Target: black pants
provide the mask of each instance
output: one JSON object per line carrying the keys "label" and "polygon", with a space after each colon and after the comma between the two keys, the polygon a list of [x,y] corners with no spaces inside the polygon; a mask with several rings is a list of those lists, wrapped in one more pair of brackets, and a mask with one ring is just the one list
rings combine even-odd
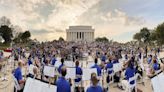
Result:
{"label": "black pants", "polygon": [[[17,91],[18,92],[23,92],[24,88],[20,89],[22,90]],[[16,92],[16,89],[14,86],[14,92]]]}

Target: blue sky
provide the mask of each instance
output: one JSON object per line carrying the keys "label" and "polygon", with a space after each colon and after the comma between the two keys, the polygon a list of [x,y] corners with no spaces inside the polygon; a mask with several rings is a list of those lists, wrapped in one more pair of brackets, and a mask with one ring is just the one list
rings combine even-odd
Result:
{"label": "blue sky", "polygon": [[35,38],[41,41],[52,40],[57,39],[61,36],[65,38],[66,36],[65,29],[69,27],[71,25],[89,25],[93,26],[94,29],[95,27],[95,35],[96,37],[100,36],[101,37],[105,36],[116,41],[122,42],[126,42],[132,40],[133,34],[134,34],[139,31],[142,27],[147,27],[151,29],[152,29],[162,22],[164,22],[164,0],[0,0],[0,17],[5,16],[9,18],[13,25],[19,26],[20,27],[18,31],[21,31],[30,30],[32,34],[32,38]]}

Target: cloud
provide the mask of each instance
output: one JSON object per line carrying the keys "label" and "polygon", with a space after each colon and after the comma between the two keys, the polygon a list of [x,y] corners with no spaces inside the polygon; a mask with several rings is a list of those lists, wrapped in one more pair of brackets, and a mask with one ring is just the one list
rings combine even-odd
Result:
{"label": "cloud", "polygon": [[61,28],[63,30],[65,30],[65,28],[71,25],[73,25],[77,24],[76,22],[79,16],[80,16],[87,11],[88,11],[89,7],[90,9],[91,7],[99,2],[99,0],[90,0],[86,2],[86,0],[62,0],[62,1],[57,3],[56,7],[53,12],[53,13],[48,16],[49,17],[47,23],[47,25],[51,26],[55,26],[55,27],[60,29]]}
{"label": "cloud", "polygon": [[[151,11],[152,4],[156,4],[160,2],[160,0],[147,2],[147,0],[144,0],[145,3],[142,2],[142,0],[137,1],[125,0],[127,1],[122,0],[118,1],[114,0],[0,0],[0,17],[3,16],[10,18],[12,24],[14,25],[18,25],[22,28],[23,32],[25,30],[29,30],[32,32],[33,38],[37,38],[39,40],[47,40],[58,39],[61,35],[64,39],[66,34],[65,29],[72,25],[91,25],[96,30],[95,32],[96,36],[106,36],[109,38],[114,38],[114,37],[122,34],[125,33],[135,32],[144,26],[148,26],[149,27],[153,25],[148,23],[153,23],[150,17],[145,17],[147,13],[148,12],[143,9],[147,8]],[[134,7],[134,6],[142,4],[140,8],[138,7]],[[142,10],[142,14],[138,13]],[[154,8],[157,5],[153,5]],[[17,30],[21,30],[18,27]],[[144,15],[142,15],[143,13],[144,11]],[[160,13],[156,13],[157,15]]]}
{"label": "cloud", "polygon": [[65,31],[61,29],[57,29],[54,31],[59,32],[63,32]]}
{"label": "cloud", "polygon": [[132,25],[142,25],[146,22],[145,21],[142,17],[133,16],[129,16],[124,12],[117,9],[116,9],[113,11],[107,12],[107,13],[101,16],[101,19],[106,22],[113,23],[120,23],[127,26]]}
{"label": "cloud", "polygon": [[30,30],[30,32],[34,35],[38,35],[39,32],[39,36],[41,34],[54,33],[54,31],[48,31],[44,29],[39,29],[41,30]]}

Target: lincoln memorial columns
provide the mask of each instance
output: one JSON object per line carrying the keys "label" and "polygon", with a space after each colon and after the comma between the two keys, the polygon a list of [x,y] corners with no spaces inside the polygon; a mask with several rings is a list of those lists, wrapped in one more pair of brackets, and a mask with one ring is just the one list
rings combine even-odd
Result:
{"label": "lincoln memorial columns", "polygon": [[93,30],[91,26],[70,26],[69,29],[66,29],[66,33],[67,31],[66,36],[66,40],[69,41],[85,41],[90,42],[94,41],[94,28]]}

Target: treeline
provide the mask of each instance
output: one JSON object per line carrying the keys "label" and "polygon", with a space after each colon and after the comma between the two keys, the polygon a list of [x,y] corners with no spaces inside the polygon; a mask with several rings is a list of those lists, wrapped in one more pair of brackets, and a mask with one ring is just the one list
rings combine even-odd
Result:
{"label": "treeline", "polygon": [[15,26],[11,24],[10,20],[4,16],[5,17],[0,18],[0,37],[1,35],[0,43],[6,44],[10,44],[11,42],[18,43],[25,43],[29,41],[30,41],[31,34],[30,31],[26,30],[27,31],[22,31],[20,27],[19,26]]}
{"label": "treeline", "polygon": [[160,46],[164,45],[164,23],[159,24],[158,26],[153,29],[149,29],[146,27],[142,28],[139,33],[134,34],[133,39],[137,40],[139,43],[139,44],[152,45]]}

